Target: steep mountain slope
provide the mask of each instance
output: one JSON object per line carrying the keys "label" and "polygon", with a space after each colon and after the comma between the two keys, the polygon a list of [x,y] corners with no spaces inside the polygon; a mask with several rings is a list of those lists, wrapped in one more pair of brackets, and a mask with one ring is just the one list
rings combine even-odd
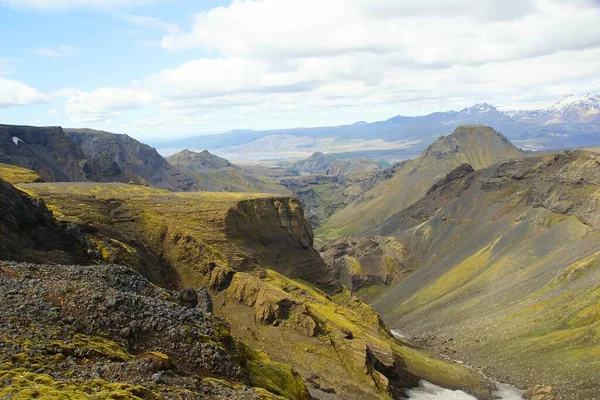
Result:
{"label": "steep mountain slope", "polygon": [[[335,399],[389,399],[391,393],[400,393],[404,388],[417,385],[420,378],[454,389],[466,388],[486,399],[490,398],[490,384],[484,378],[461,365],[440,360],[394,339],[376,313],[341,287],[332,268],[327,266],[312,246],[312,233],[297,199],[251,194],[211,193],[174,193],[136,185],[77,183],[36,183],[20,185],[24,190],[42,195],[59,220],[78,224],[84,232],[99,262],[117,262],[137,270],[156,284],[173,289],[208,287],[215,298],[215,313],[230,320],[233,334],[247,340],[252,346],[264,349],[276,361],[289,363],[296,369],[313,394],[320,398]],[[277,392],[281,385],[275,372],[262,373],[260,369],[271,364],[259,353],[249,357],[248,368],[259,368],[256,380],[249,383]],[[181,340],[185,341],[187,331],[184,327]]]}
{"label": "steep mountain slope", "polygon": [[440,138],[426,149],[422,155],[416,159],[404,162],[388,170],[384,180],[380,181],[348,206],[333,214],[318,232],[319,236],[332,237],[359,233],[375,226],[421,198],[433,184],[451,170],[464,163],[468,163],[476,169],[484,168],[499,161],[523,156],[523,152],[516,148],[501,134],[491,128],[478,125],[458,127],[451,135]]}
{"label": "steep mountain slope", "polygon": [[0,259],[9,259],[23,261],[68,262],[87,260],[87,244],[80,231],[76,227],[65,224],[58,224],[42,200],[33,198],[17,189],[0,177],[0,234]]}
{"label": "steep mountain slope", "polygon": [[47,127],[43,128],[27,126],[0,125],[0,163],[16,165],[36,172],[46,181],[87,181],[87,174],[94,171],[94,166],[90,164],[82,150],[68,138],[60,127]]}
{"label": "steep mountain slope", "polygon": [[290,192],[270,178],[256,174],[248,174],[227,160],[212,154],[205,150],[199,153],[188,150],[184,150],[167,158],[167,161],[173,166],[194,177],[197,181],[195,186],[198,190],[222,192],[256,192],[289,195]]}
{"label": "steep mountain slope", "polygon": [[381,168],[373,161],[361,158],[345,159],[338,159],[333,156],[319,152],[315,152],[308,158],[297,162],[290,166],[290,170],[296,171],[302,175],[307,175],[311,174],[320,175],[344,176],[361,175],[368,174]]}
{"label": "steep mountain slope", "polygon": [[[598,112],[599,97],[593,94],[580,97],[568,96],[554,105],[540,110],[524,111],[501,110],[490,104],[479,104],[457,111],[435,112],[429,115],[413,117],[397,116],[387,120],[369,123],[361,122],[342,126],[255,131],[247,130],[227,132],[223,134],[194,137],[154,144],[158,147],[166,149],[203,148],[236,154],[236,158],[283,158],[279,153],[285,152],[308,153],[319,152],[335,153],[337,157],[358,156],[374,159],[402,160],[416,157],[439,135],[451,133],[458,126],[468,124],[481,124],[491,126],[503,133],[518,146],[527,150],[543,150],[588,146],[596,146],[600,144]],[[569,105],[568,110],[557,110],[559,106]]]}
{"label": "steep mountain slope", "polygon": [[369,233],[395,237],[406,246],[408,254],[406,265],[416,271],[372,304],[391,326],[407,334],[431,339],[428,344],[466,362],[486,368],[494,376],[527,388],[537,382],[552,382],[558,399],[596,398],[600,390],[596,372],[600,366],[600,311],[600,267],[600,152],[581,150],[546,156],[533,156],[502,162],[474,173],[463,167],[432,188],[424,198],[386,221]]}
{"label": "steep mountain slope", "polygon": [[180,191],[195,190],[197,181],[192,177],[171,166],[156,150],[126,135],[88,129],[65,129],[66,135],[75,143],[80,146],[86,157],[95,161],[96,170],[88,174],[88,180],[95,181],[115,181],[129,183],[144,184],[169,190]]}

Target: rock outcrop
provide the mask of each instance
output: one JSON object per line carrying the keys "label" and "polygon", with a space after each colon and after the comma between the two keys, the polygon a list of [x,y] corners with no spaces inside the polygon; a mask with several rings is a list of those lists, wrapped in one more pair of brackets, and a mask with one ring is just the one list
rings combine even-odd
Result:
{"label": "rock outcrop", "polygon": [[304,217],[304,212],[298,199],[290,198],[265,198],[240,202],[228,212],[225,223],[227,235],[234,243],[238,243],[250,256],[243,262],[242,268],[252,265],[259,266],[267,266],[291,278],[298,278],[314,283],[327,292],[334,294],[342,290],[333,268],[327,266],[313,246],[313,232],[311,226]]}
{"label": "rock outcrop", "polygon": [[367,237],[348,237],[325,243],[319,250],[320,254],[328,265],[332,265],[338,273],[340,282],[354,292],[373,286],[382,287],[399,283],[410,271],[406,270],[404,264],[408,255],[405,246],[392,237],[369,236]]}

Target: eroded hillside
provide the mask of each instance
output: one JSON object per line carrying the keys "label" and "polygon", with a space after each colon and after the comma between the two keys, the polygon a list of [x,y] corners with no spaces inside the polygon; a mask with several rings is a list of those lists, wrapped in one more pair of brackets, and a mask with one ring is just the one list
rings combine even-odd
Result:
{"label": "eroded hillside", "polygon": [[407,265],[417,271],[372,304],[391,326],[423,340],[426,344],[471,364],[485,367],[496,377],[527,387],[540,382],[552,382],[559,399],[595,398],[599,389],[597,379],[600,330],[599,308],[600,298],[600,231],[599,207],[600,203],[600,154],[594,151],[580,150],[545,156],[533,156],[500,163],[480,171],[456,173],[433,187],[424,198],[374,229],[371,233],[396,237],[408,250]]}

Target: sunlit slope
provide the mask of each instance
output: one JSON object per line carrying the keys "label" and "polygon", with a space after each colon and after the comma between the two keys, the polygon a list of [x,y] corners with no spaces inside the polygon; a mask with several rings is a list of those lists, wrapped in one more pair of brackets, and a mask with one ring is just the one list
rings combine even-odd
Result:
{"label": "sunlit slope", "polygon": [[460,126],[450,135],[440,138],[425,150],[420,157],[406,162],[394,170],[392,178],[380,182],[350,205],[332,215],[317,233],[319,237],[336,237],[361,233],[379,224],[421,198],[434,183],[454,168],[464,163],[468,163],[476,169],[484,168],[502,160],[521,157],[524,153],[515,147],[502,135],[491,128],[478,125]]}
{"label": "sunlit slope", "polygon": [[42,180],[39,174],[32,170],[13,165],[6,164],[0,163],[0,177],[6,181],[12,184],[24,183],[41,182]]}
{"label": "sunlit slope", "polygon": [[542,157],[531,157],[501,163],[481,171],[472,173],[435,188],[426,197],[373,230],[378,234],[395,236],[408,248],[410,263],[417,271],[372,304],[390,326],[413,335],[438,336],[441,342],[453,338],[445,347],[457,352],[455,356],[471,364],[489,368],[497,376],[505,376],[525,387],[541,382],[551,383],[562,399],[597,398],[600,388],[597,378],[600,363],[600,154],[590,151],[575,151]]}
{"label": "sunlit slope", "polygon": [[326,266],[312,245],[312,231],[306,222],[298,199],[253,193],[170,192],[136,185],[88,183],[43,183],[20,185],[21,190],[41,196],[60,221],[74,222],[81,225],[96,249],[98,259],[131,266],[153,281],[166,286],[185,287],[205,284],[209,270],[214,265],[227,265],[242,271],[257,265],[266,266],[294,277],[309,279],[335,292],[340,290],[330,269]]}

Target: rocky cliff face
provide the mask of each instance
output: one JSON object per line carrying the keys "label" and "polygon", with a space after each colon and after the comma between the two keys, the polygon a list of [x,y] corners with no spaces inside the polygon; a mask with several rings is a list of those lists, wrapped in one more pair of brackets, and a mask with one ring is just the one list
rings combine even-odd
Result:
{"label": "rocky cliff face", "polygon": [[68,224],[58,224],[49,210],[41,199],[31,197],[0,178],[0,235],[0,260],[7,259],[24,261],[69,262],[85,260],[87,256],[87,244],[81,232],[76,226]]}
{"label": "rocky cliff face", "polygon": [[553,383],[555,397],[560,399],[593,398],[600,390],[590,371],[600,366],[596,360],[587,359],[583,355],[597,350],[597,342],[587,339],[600,335],[600,321],[598,311],[600,275],[600,222],[598,215],[600,192],[600,155],[595,151],[579,150],[543,156],[532,156],[499,163],[483,170],[472,172],[464,166],[454,171],[433,187],[425,197],[377,227],[370,233],[395,237],[406,246],[408,253],[406,265],[416,271],[372,304],[392,327],[423,339],[424,343],[473,365],[480,365],[496,376],[527,388],[541,382]]}
{"label": "rocky cliff face", "polygon": [[120,182],[142,184],[174,191],[194,190],[197,185],[197,180],[172,166],[154,149],[124,134],[116,134],[88,129],[65,129],[67,137],[82,148],[84,155],[93,162],[94,168],[88,172],[88,179],[94,181],[116,181]]}
{"label": "rocky cliff face", "polygon": [[316,284],[327,292],[334,293],[339,292],[341,288],[334,270],[325,264],[313,246],[313,232],[311,226],[305,218],[303,210],[298,199],[288,198],[267,198],[239,202],[236,206],[229,211],[225,221],[227,236],[252,256],[244,260],[244,265],[263,266],[271,268],[291,278],[299,278]]}
{"label": "rocky cliff face", "polygon": [[43,128],[23,126],[0,125],[0,162],[8,164],[18,165],[25,168],[36,171],[45,181],[82,181],[87,180],[86,163],[86,157],[82,150],[68,138],[60,127],[51,127]]}

